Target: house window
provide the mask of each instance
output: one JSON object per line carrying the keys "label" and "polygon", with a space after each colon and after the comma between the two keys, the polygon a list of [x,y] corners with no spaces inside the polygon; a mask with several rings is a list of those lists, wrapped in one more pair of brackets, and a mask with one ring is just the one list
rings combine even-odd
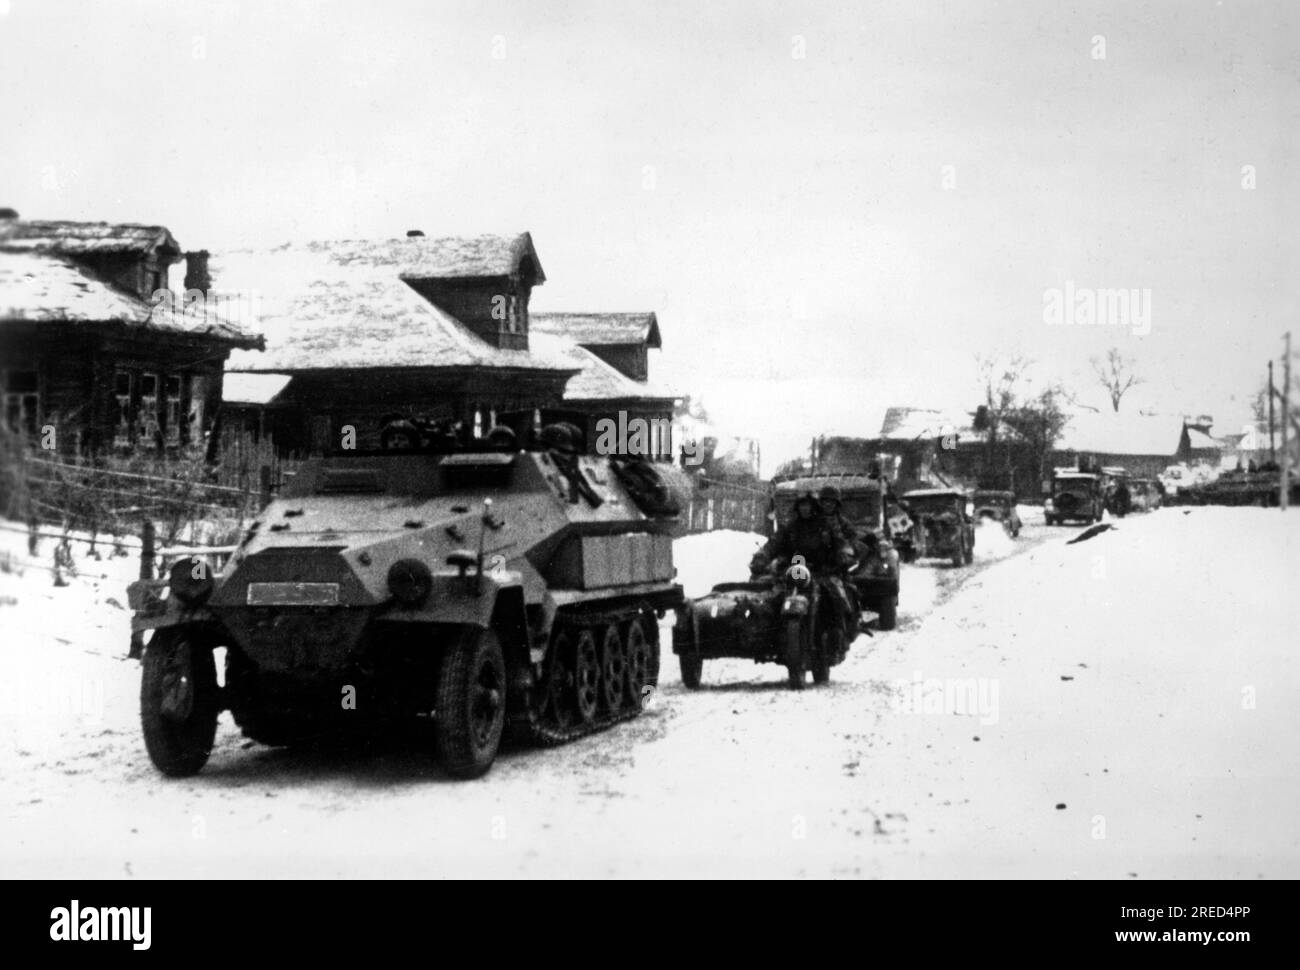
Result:
{"label": "house window", "polygon": [[182,381],[180,375],[169,375],[165,377],[163,388],[164,392],[163,405],[163,426],[165,433],[165,443],[169,446],[179,446],[181,438],[181,395]]}
{"label": "house window", "polygon": [[34,371],[8,370],[3,372],[4,382],[4,411],[6,423],[10,430],[26,434],[34,439],[38,432],[40,403],[38,374]]}
{"label": "house window", "polygon": [[190,378],[190,393],[186,424],[187,429],[186,438],[188,444],[197,447],[203,447],[205,443],[205,434],[204,409],[207,396],[208,379],[202,375],[195,375]]}
{"label": "house window", "polygon": [[115,418],[114,445],[120,447],[129,447],[131,443],[132,420],[131,415],[132,377],[130,372],[120,370],[115,372],[114,379]]}
{"label": "house window", "polygon": [[136,427],[137,431],[136,440],[147,447],[158,444],[160,435],[159,416],[159,382],[158,375],[153,373],[145,373],[141,375],[139,409],[137,415]]}
{"label": "house window", "polygon": [[513,334],[522,332],[522,322],[520,318],[520,302],[516,295],[512,294],[507,297],[507,326],[508,332]]}

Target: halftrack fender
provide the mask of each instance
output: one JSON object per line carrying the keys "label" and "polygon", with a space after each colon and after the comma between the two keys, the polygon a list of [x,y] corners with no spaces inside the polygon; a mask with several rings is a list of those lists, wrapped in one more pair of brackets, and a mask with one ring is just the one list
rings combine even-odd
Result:
{"label": "halftrack fender", "polygon": [[503,609],[511,609],[517,600],[522,613],[522,577],[518,572],[503,570],[484,573],[480,578],[473,575],[461,576],[451,573],[434,574],[431,591],[422,607],[410,609],[395,605],[379,613],[375,619],[386,621],[439,624],[485,628],[491,625],[500,603]]}
{"label": "halftrack fender", "polygon": [[128,606],[132,610],[131,629],[133,633],[172,627],[215,622],[215,615],[204,606],[188,607],[175,597],[162,595],[169,585],[166,579],[158,580],[138,580],[128,584]]}

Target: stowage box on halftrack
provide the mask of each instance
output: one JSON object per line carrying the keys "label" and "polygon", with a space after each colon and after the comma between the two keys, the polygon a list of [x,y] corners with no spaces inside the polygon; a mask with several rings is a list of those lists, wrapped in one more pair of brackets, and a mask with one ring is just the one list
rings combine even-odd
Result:
{"label": "stowage box on halftrack", "polygon": [[[450,774],[474,778],[490,769],[506,725],[539,743],[557,743],[636,715],[659,672],[658,616],[682,603],[682,589],[675,583],[669,529],[677,512],[650,465],[613,458],[514,450],[440,454],[391,452],[315,459],[302,466],[289,487],[259,515],[219,575],[206,574],[202,560],[180,559],[166,579],[132,584],[133,629],[152,632],[144,656],[141,700],[143,732],[150,758],[167,775],[198,772],[210,755],[219,710],[229,709],[245,735],[268,744],[289,744],[350,728],[431,714],[437,751]],[[213,651],[225,647],[225,685],[218,687]]]}

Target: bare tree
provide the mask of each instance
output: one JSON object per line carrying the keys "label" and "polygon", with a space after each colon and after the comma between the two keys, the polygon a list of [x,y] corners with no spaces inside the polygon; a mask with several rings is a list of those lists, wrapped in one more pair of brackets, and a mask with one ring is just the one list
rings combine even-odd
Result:
{"label": "bare tree", "polygon": [[1030,359],[1020,355],[1015,355],[1004,359],[994,355],[981,355],[976,357],[977,368],[984,395],[984,402],[977,411],[975,423],[976,429],[984,432],[990,450],[996,444],[1003,419],[1007,413],[1016,407],[1019,394],[1019,386],[1032,363]]}
{"label": "bare tree", "polygon": [[1133,362],[1124,358],[1117,348],[1113,347],[1108,351],[1105,359],[1092,358],[1091,362],[1099,382],[1107,389],[1114,411],[1118,413],[1122,397],[1129,389],[1145,381],[1133,372]]}

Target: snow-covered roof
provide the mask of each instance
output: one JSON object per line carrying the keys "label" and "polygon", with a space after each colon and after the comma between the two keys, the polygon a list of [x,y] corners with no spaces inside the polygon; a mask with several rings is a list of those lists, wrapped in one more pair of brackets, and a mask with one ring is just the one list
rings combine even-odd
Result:
{"label": "snow-covered roof", "polygon": [[0,244],[11,250],[47,251],[73,255],[114,254],[122,253],[139,254],[160,250],[175,254],[180,252],[179,244],[166,227],[129,223],[79,222],[55,220],[33,220],[13,219],[0,223]]}
{"label": "snow-covered roof", "polygon": [[585,312],[581,313],[551,312],[547,313],[530,313],[530,331],[566,337],[581,345],[588,346],[637,344],[643,343],[652,348],[661,348],[661,338],[655,312],[613,313]]}
{"label": "snow-covered roof", "polygon": [[530,346],[535,350],[548,356],[565,361],[567,366],[579,368],[565,385],[564,401],[632,400],[671,401],[679,396],[649,383],[632,380],[588,350],[567,339],[549,334],[533,332],[530,336]]}
{"label": "snow-covered roof", "polygon": [[208,265],[215,293],[247,298],[230,301],[266,338],[266,353],[232,355],[229,370],[279,373],[334,369],[471,367],[573,372],[579,369],[569,359],[539,350],[498,349],[477,336],[464,324],[420,295],[406,280],[471,273],[490,274],[515,266],[527,233],[512,243],[503,237],[478,237],[502,241],[499,246],[443,247],[446,240],[408,239],[372,243],[317,243],[211,254]]}
{"label": "snow-covered roof", "polygon": [[971,415],[960,411],[945,411],[937,409],[893,406],[887,409],[880,427],[880,438],[885,439],[912,441],[925,438],[933,438],[948,434],[958,434],[969,429]]}
{"label": "snow-covered roof", "polygon": [[203,312],[179,312],[163,303],[155,305],[109,284],[68,258],[53,252],[41,251],[15,251],[0,247],[0,323],[27,322],[119,323],[149,331],[198,334],[228,343],[232,346],[250,348],[261,345],[259,337],[227,321]]}
{"label": "snow-covered roof", "polygon": [[324,264],[340,268],[375,269],[407,279],[488,279],[520,275],[529,277],[534,284],[544,283],[545,278],[529,232],[509,236],[490,234],[472,236],[430,237],[420,236],[374,240],[335,240],[288,244],[268,252],[275,253],[305,252],[320,257]]}

